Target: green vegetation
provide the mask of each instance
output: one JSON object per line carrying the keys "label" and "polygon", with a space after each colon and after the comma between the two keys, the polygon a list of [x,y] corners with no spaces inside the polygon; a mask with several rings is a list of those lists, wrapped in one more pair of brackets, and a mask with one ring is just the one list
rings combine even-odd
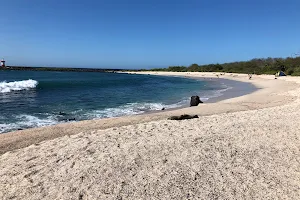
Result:
{"label": "green vegetation", "polygon": [[189,66],[171,66],[167,68],[160,68],[152,69],[149,71],[161,71],[184,72],[224,72],[231,73],[262,74],[274,74],[280,70],[284,71],[288,75],[300,76],[300,57],[293,58],[289,57],[287,58],[271,58],[253,59],[249,61],[234,62],[230,63],[218,64],[213,64],[203,65],[193,64]]}
{"label": "green vegetation", "polygon": [[235,62],[220,64],[212,64],[204,65],[192,64],[189,66],[171,66],[167,68],[156,68],[148,70],[118,69],[106,69],[84,68],[63,68],[41,67],[36,67],[14,66],[8,66],[5,68],[0,67],[0,71],[3,70],[19,70],[42,71],[48,71],[83,72],[105,72],[130,71],[160,71],[183,72],[225,72],[230,73],[261,74],[274,74],[279,71],[284,71],[287,75],[300,76],[300,55],[299,57],[277,58],[269,58],[253,59],[249,61],[245,61]]}

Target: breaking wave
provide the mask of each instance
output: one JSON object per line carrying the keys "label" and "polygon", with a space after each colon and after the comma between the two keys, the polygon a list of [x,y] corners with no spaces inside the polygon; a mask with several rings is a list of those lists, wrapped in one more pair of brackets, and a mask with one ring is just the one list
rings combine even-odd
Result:
{"label": "breaking wave", "polygon": [[[17,122],[9,123],[0,123],[0,133],[2,133],[16,130],[20,129],[24,129],[29,128],[46,126],[53,125],[58,123],[53,116],[49,116],[45,118],[40,118],[35,116],[23,114],[16,116],[14,116],[14,121],[16,121]],[[0,116],[2,119],[3,117]]]}
{"label": "breaking wave", "polygon": [[0,93],[8,93],[14,91],[26,90],[34,88],[38,85],[38,82],[34,80],[30,79],[29,80],[17,81],[12,82],[8,82],[4,81],[5,82],[0,82]]}
{"label": "breaking wave", "polygon": [[101,110],[96,110],[83,114],[83,116],[89,119],[105,118],[116,117],[132,115],[140,114],[151,111],[158,111],[164,109],[176,108],[184,105],[183,101],[175,104],[168,105],[161,103],[129,103],[118,107],[112,108],[108,108]]}

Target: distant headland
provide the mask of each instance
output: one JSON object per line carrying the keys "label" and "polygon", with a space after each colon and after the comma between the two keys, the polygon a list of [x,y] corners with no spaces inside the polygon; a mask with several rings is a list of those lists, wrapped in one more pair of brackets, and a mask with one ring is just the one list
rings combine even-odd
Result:
{"label": "distant headland", "polygon": [[116,69],[94,68],[74,68],[52,67],[40,67],[18,66],[5,66],[5,61],[3,58],[1,62],[0,70],[12,70],[35,71],[50,71],[73,72],[109,72],[111,73],[125,71],[157,71],[180,72],[221,72],[232,73],[255,74],[270,74],[275,75],[278,71],[282,71],[289,75],[296,76],[300,76],[300,54],[296,54],[292,56],[285,58],[270,58],[272,57],[264,58],[256,58],[251,60],[245,61],[232,62],[220,64],[219,63],[213,64],[199,65],[195,63],[188,66],[170,66],[166,68],[135,69]]}
{"label": "distant headland", "polygon": [[112,69],[94,68],[65,68],[59,67],[61,68],[55,67],[36,67],[18,66],[6,66],[4,67],[0,67],[0,70],[7,71],[12,70],[29,71],[53,71],[70,72],[105,72],[112,73],[122,71],[126,71],[123,69]]}

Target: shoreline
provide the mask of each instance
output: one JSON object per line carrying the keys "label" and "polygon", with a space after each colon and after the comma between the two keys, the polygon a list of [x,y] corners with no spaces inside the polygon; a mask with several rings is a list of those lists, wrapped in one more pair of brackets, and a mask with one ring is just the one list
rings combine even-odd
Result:
{"label": "shoreline", "polygon": [[[164,120],[171,116],[185,114],[203,116],[240,111],[246,110],[257,109],[281,105],[285,102],[277,101],[273,102],[274,99],[280,99],[278,95],[272,96],[268,96],[269,100],[265,100],[263,99],[266,95],[283,91],[287,87],[296,88],[295,84],[286,81],[278,80],[272,80],[272,75],[254,76],[252,80],[248,80],[247,75],[243,74],[227,74],[220,77],[222,78],[230,80],[253,84],[258,90],[248,94],[227,99],[222,99],[216,102],[200,104],[196,107],[187,107],[170,109],[162,111],[155,111],[138,115],[125,116],[112,118],[108,118],[88,120],[58,124],[49,126],[33,128],[9,132],[0,135],[0,141],[3,141],[0,145],[0,155],[8,151],[23,148],[33,144],[41,142],[45,140],[49,140],[66,135],[71,135],[76,134],[82,131],[90,131],[94,129],[103,129],[147,122],[152,121]],[[186,72],[127,72],[125,73],[171,76],[176,76],[188,78],[216,78],[216,73]],[[270,87],[270,83],[274,83],[282,87],[274,88]],[[292,101],[292,98],[287,98],[286,101]],[[282,85],[277,83],[282,82]]]}
{"label": "shoreline", "polygon": [[[250,82],[246,82],[234,80],[224,78],[220,77],[222,78],[209,78],[208,82],[212,81],[216,82],[217,81],[222,83],[220,84],[225,84],[227,87],[223,93],[222,94],[222,95],[214,97],[211,97],[206,101],[203,103],[216,103],[225,100],[242,96],[250,94],[260,89],[254,85]],[[198,80],[202,80],[207,81],[206,78],[202,77],[194,77],[190,76],[192,77],[184,77],[186,78],[190,78]],[[200,97],[201,100],[201,94],[198,94]]]}
{"label": "shoreline", "polygon": [[[257,89],[250,83],[248,83],[220,78],[187,77],[181,76],[171,76],[179,83],[188,79],[193,80],[196,87],[192,89],[188,86],[184,87],[185,91],[190,94],[185,94],[183,98],[181,97],[176,100],[175,98],[172,99],[176,101],[168,102],[164,102],[169,100],[165,95],[164,99],[159,100],[155,102],[151,101],[154,104],[161,105],[157,107],[153,106],[148,109],[141,110],[137,109],[137,111],[132,110],[131,114],[129,113],[125,114],[106,117],[78,119],[79,117],[75,115],[70,114],[67,118],[75,119],[72,122],[77,122],[85,120],[95,120],[99,119],[129,116],[136,115],[145,115],[153,113],[162,112],[180,109],[189,107],[189,101],[191,96],[198,95],[205,104],[210,103],[215,103],[222,100],[236,97],[245,95],[253,92]],[[68,120],[62,120],[57,117],[53,112],[48,112],[53,118],[53,120],[47,124],[49,125],[43,124],[33,125],[30,127],[14,126],[13,122],[2,121],[4,126],[0,127],[0,134],[4,134],[20,130],[24,130],[34,128],[57,125],[57,124],[68,123]],[[139,79],[147,79],[148,75],[134,75]],[[117,105],[116,107],[106,107],[109,109],[118,109]],[[23,115],[29,116],[33,116],[29,113]],[[202,89],[203,85],[207,87],[206,89]],[[37,118],[37,120],[45,120],[42,118]],[[14,123],[18,124],[19,120]],[[144,103],[148,102],[148,98]],[[10,129],[10,127],[14,127],[14,129]],[[133,100],[131,103],[135,103]],[[197,83],[198,85],[198,91],[197,88]]]}
{"label": "shoreline", "polygon": [[[252,80],[248,80],[246,74],[227,78],[245,81],[250,81],[260,89],[250,94],[218,102],[161,113],[117,118],[102,120],[92,120],[21,131],[10,134],[0,135],[1,145],[1,151],[6,150],[4,154],[0,155],[0,195],[5,199],[79,199],[147,199],[151,198],[160,199],[266,199],[298,199],[300,195],[300,176],[299,172],[300,164],[300,126],[299,122],[300,118],[300,77],[281,77],[275,80],[273,76],[254,76]],[[200,118],[180,121],[174,120],[165,120],[169,115],[197,114]],[[198,77],[204,74],[193,74]],[[7,145],[5,150],[3,143]]]}
{"label": "shoreline", "polygon": [[[214,81],[218,81],[221,82],[227,86],[226,91],[222,92],[220,96],[210,97],[207,101],[203,101],[203,105],[214,103],[217,103],[224,100],[235,98],[246,95],[248,95],[260,89],[260,88],[255,87],[252,83],[238,81],[221,78],[209,78],[208,82]],[[136,114],[139,115],[144,115],[156,113],[162,113],[164,112],[178,110],[190,107],[189,102],[185,105],[184,105],[174,108],[170,108],[163,110],[151,110],[144,112],[146,113]],[[185,78],[191,78],[191,79],[207,81],[206,78],[201,77],[183,77]],[[194,95],[198,95],[200,98],[200,100],[204,100],[201,98],[202,96],[200,91],[199,93],[195,93]],[[175,77],[182,77],[184,76],[172,76]],[[162,76],[164,76],[163,73]]]}

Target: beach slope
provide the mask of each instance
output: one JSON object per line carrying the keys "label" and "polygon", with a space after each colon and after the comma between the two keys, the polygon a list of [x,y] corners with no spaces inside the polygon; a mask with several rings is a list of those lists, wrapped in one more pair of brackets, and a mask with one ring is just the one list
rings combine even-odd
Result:
{"label": "beach slope", "polygon": [[[11,148],[3,152],[0,158],[0,196],[4,199],[300,199],[300,193],[300,112],[300,91],[299,86],[300,78],[287,77],[274,80],[274,76],[254,76],[252,82],[261,89],[251,94],[211,104],[143,116],[112,119],[113,122],[106,120],[105,126],[95,125],[90,121],[64,125],[66,129],[70,128],[71,132],[53,133],[54,129],[48,128],[44,133],[49,134],[56,134],[54,138],[49,137],[36,143],[34,139],[27,143],[27,147]],[[200,118],[180,121],[166,120],[167,115],[184,114],[198,114]],[[225,75],[224,78],[244,81],[248,81],[245,75]],[[6,138],[22,133],[28,136],[30,130],[7,134]],[[212,73],[196,73],[192,76],[200,76],[213,77]],[[43,128],[31,129],[32,134],[39,134],[43,133]],[[123,119],[124,123],[118,126],[116,122]],[[191,77],[192,73],[183,75]]]}

